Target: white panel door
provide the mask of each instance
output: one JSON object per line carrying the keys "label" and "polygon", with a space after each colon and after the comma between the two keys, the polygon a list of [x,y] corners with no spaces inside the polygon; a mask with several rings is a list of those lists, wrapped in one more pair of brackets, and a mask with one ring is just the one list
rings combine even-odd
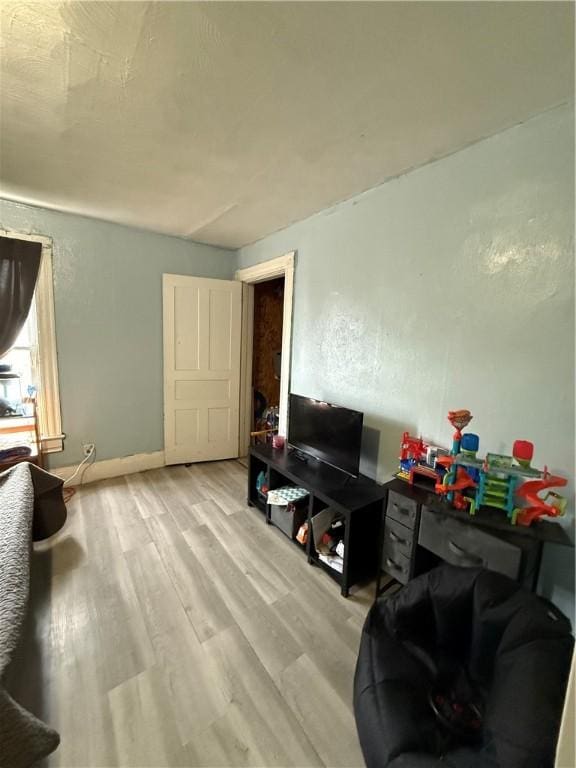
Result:
{"label": "white panel door", "polygon": [[238,457],[239,435],[240,342],[241,338],[241,282],[165,274],[163,278],[164,395],[165,463],[173,464],[232,458]]}

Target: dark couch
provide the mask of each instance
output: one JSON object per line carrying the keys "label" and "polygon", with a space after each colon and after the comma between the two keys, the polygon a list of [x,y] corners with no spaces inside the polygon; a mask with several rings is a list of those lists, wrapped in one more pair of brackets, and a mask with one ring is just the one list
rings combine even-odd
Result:
{"label": "dark couch", "polygon": [[[552,604],[527,591],[505,576],[481,569],[459,568],[445,565],[415,579],[392,598],[380,598],[370,610],[363,631],[354,684],[354,707],[359,737],[367,768],[416,768],[434,766],[453,768],[545,768],[553,764],[573,646],[570,623]],[[456,731],[434,713],[430,701],[437,690],[457,692],[457,699],[480,705],[482,716],[476,733]]]}

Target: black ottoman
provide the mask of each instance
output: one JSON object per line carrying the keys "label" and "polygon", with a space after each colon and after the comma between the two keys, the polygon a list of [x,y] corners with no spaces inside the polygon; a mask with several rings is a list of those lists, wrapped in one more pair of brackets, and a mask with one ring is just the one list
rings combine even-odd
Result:
{"label": "black ottoman", "polygon": [[[444,565],[413,580],[391,599],[380,598],[370,610],[363,631],[354,683],[354,709],[360,742],[368,768],[416,768],[434,766],[461,768],[552,768],[574,642],[569,621],[550,603],[520,587],[516,582],[490,571]],[[449,691],[465,703],[467,699],[481,712],[474,731],[462,731],[433,711],[437,691]]]}

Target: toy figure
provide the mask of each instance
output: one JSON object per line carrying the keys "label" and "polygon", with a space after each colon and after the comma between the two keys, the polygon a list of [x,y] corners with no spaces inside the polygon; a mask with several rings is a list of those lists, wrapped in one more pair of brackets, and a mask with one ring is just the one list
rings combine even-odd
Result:
{"label": "toy figure", "polygon": [[438,456],[447,453],[445,449],[425,443],[421,437],[417,438],[410,436],[408,432],[404,432],[403,435],[399,459],[400,465],[397,477],[406,480],[413,485],[415,475],[419,475],[431,479],[435,482],[439,479],[436,469],[436,460]]}

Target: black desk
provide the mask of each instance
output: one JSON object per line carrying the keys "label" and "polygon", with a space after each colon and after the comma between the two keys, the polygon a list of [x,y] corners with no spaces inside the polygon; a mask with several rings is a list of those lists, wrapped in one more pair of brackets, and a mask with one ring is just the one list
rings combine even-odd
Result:
{"label": "black desk", "polygon": [[537,585],[544,543],[574,547],[567,530],[557,522],[546,520],[535,522],[529,527],[510,525],[503,511],[484,507],[473,516],[452,507],[431,490],[394,479],[385,484],[387,495],[381,530],[380,553],[380,565],[376,591],[377,595],[381,593],[381,576],[384,571],[403,584],[441,561],[462,565],[486,567],[507,574],[534,591]]}
{"label": "black desk", "polygon": [[[313,459],[306,462],[299,460],[296,455],[284,449],[276,450],[269,445],[251,447],[249,457],[248,488],[248,505],[259,508],[266,516],[266,521],[270,523],[270,515],[265,502],[258,494],[256,487],[257,476],[263,471],[266,476],[266,483],[271,490],[291,483],[304,488],[309,492],[308,509],[309,535],[305,550],[309,563],[316,565],[326,571],[341,587],[341,594],[348,597],[350,586],[375,577],[378,571],[378,546],[384,499],[387,494],[385,487],[362,475],[357,478],[349,478],[341,472]],[[317,556],[310,523],[312,516],[328,506],[341,514],[345,521],[344,554],[342,574],[324,563]]]}

